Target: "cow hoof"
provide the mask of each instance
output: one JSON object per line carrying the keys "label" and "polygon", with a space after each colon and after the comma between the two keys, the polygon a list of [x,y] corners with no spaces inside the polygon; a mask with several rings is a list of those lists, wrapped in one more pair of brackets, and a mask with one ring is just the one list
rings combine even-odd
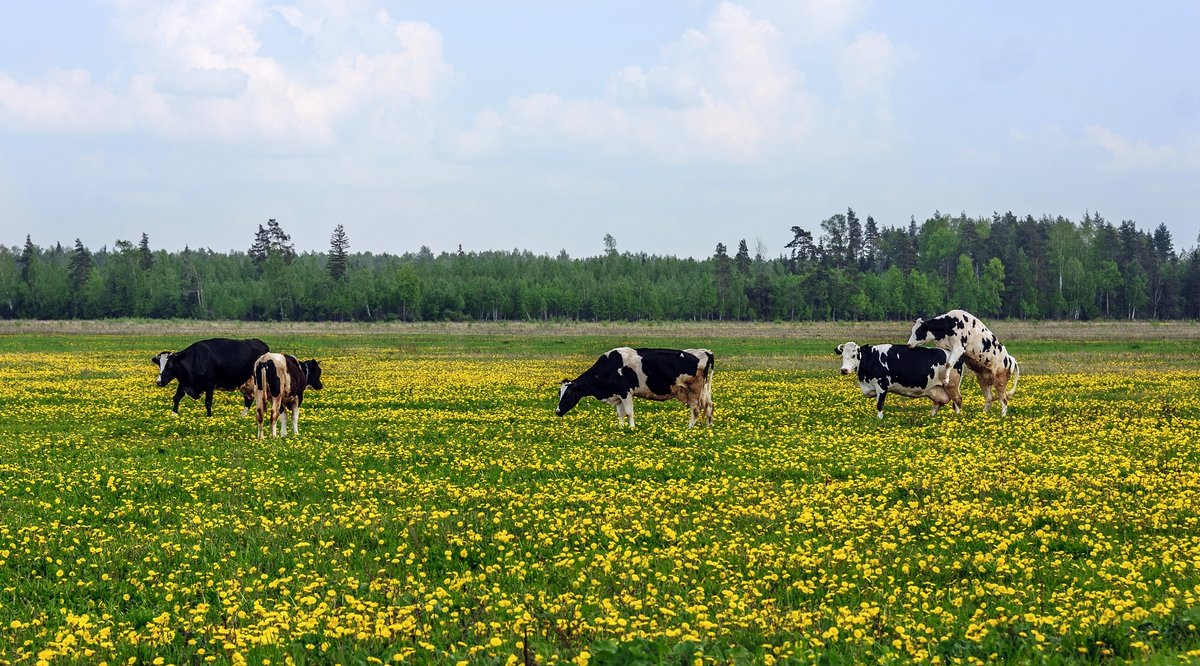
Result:
{"label": "cow hoof", "polygon": [[169,413],[169,416],[172,418],[178,418],[178,413],[173,411]]}

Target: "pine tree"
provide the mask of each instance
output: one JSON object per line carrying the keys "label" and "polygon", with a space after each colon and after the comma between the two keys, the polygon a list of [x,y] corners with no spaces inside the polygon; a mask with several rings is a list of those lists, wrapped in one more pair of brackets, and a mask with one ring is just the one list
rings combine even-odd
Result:
{"label": "pine tree", "polygon": [[865,226],[863,242],[865,256],[862,265],[864,269],[874,271],[879,269],[877,259],[878,252],[879,234],[878,226],[872,216],[868,216]]}
{"label": "pine tree", "polygon": [[91,254],[83,245],[78,237],[75,242],[75,247],[69,262],[69,267],[70,283],[73,289],[78,293],[90,275],[93,267],[93,260]]}
{"label": "pine tree", "polygon": [[269,241],[269,250],[280,254],[286,264],[290,264],[296,255],[290,236],[284,232],[280,224],[273,218],[269,219],[266,233]]}
{"label": "pine tree", "polygon": [[28,284],[30,281],[30,276],[31,266],[37,253],[37,248],[33,244],[31,240],[31,236],[27,233],[25,244],[21,254],[18,260],[21,266],[20,273],[21,279]]}
{"label": "pine tree", "polygon": [[749,275],[751,261],[746,241],[743,238],[739,243],[738,250],[734,259],[736,268],[738,273],[745,277]]}
{"label": "pine tree", "polygon": [[138,246],[139,258],[139,265],[144,270],[149,270],[153,267],[154,258],[149,246],[148,234],[143,232]]}
{"label": "pine tree", "polygon": [[331,237],[330,252],[327,269],[332,280],[337,281],[345,280],[347,271],[347,251],[349,247],[349,240],[342,224],[337,224]]}
{"label": "pine tree", "polygon": [[267,259],[270,247],[270,238],[267,231],[262,225],[259,225],[253,242],[248,252],[250,258],[252,262],[256,267],[260,268]]}
{"label": "pine tree", "polygon": [[852,208],[848,208],[846,217],[847,225],[846,245],[847,255],[846,266],[857,267],[859,261],[863,255],[863,232],[861,222]]}

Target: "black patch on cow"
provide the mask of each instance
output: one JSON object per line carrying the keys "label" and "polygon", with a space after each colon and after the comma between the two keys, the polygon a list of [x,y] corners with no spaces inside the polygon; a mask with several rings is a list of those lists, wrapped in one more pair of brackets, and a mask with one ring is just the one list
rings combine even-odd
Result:
{"label": "black patch on cow", "polygon": [[641,360],[642,371],[646,376],[646,381],[648,389],[658,395],[670,395],[673,387],[680,376],[695,376],[699,366],[699,359],[692,354],[677,350],[646,348],[640,348],[636,350]]}
{"label": "black patch on cow", "polygon": [[917,332],[918,339],[922,339],[931,337],[935,340],[940,340],[954,333],[955,325],[955,321],[951,318],[943,316],[939,316],[932,319],[923,321],[918,327]]}
{"label": "black patch on cow", "polygon": [[318,390],[323,389],[321,378],[322,371],[317,360],[313,359],[302,362],[301,366],[305,374],[306,380],[306,385]]}
{"label": "black patch on cow", "polygon": [[620,371],[624,368],[623,360],[618,350],[613,350],[600,356],[590,368],[570,382],[560,398],[556,413],[561,416],[569,411],[584,397],[591,396],[601,400],[616,396],[625,396],[638,384],[635,376],[632,381]]}
{"label": "black patch on cow", "polygon": [[281,382],[274,361],[270,360],[265,360],[257,363],[254,370],[254,378],[256,389],[260,391],[264,391],[273,398],[281,395]]}
{"label": "black patch on cow", "polygon": [[174,400],[173,412],[177,413],[179,402],[184,394],[196,399],[204,392],[207,415],[211,416],[212,393],[215,389],[232,390],[239,389],[253,374],[255,361],[269,350],[265,342],[257,339],[238,340],[225,338],[213,338],[194,343],[181,351],[170,353],[157,381],[159,386],[164,386],[176,379],[179,385]]}
{"label": "black patch on cow", "polygon": [[[944,365],[948,359],[947,353],[941,349],[920,347],[909,348],[901,345],[893,345],[885,352],[874,346],[865,346],[860,349],[860,361],[857,375],[859,380],[865,382],[876,381],[884,390],[890,383],[909,388],[925,388],[936,373],[937,367]],[[961,356],[957,365],[961,370]]]}

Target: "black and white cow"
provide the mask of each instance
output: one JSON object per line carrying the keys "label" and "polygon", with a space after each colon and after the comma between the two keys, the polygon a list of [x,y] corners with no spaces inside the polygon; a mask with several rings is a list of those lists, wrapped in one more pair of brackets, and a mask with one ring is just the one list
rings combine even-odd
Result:
{"label": "black and white cow", "polygon": [[619,347],[605,353],[586,371],[574,380],[563,379],[556,414],[561,417],[569,411],[584,397],[591,396],[616,407],[619,425],[624,426],[627,415],[630,428],[634,427],[633,396],[658,401],[676,399],[692,408],[689,429],[702,417],[711,426],[714,407],[712,402],[711,383],[714,366],[714,354],[706,349],[687,349],[683,350]]}
{"label": "black and white cow", "polygon": [[224,338],[213,338],[197,342],[178,352],[161,352],[152,358],[161,371],[156,382],[159,387],[165,386],[173,380],[179,380],[170,416],[178,416],[179,403],[185,394],[197,400],[204,393],[206,413],[210,417],[214,389],[230,390],[242,389],[244,404],[243,417],[252,404],[252,394],[247,395],[246,384],[252,377],[254,363],[261,355],[269,351],[268,346],[259,339],[240,340]]}
{"label": "black and white cow", "polygon": [[321,369],[316,359],[300,362],[295,356],[266,352],[255,361],[253,375],[254,395],[257,413],[258,439],[264,439],[263,421],[265,416],[269,416],[272,437],[276,436],[277,425],[281,413],[283,414],[282,435],[287,437],[287,409],[292,415],[292,433],[298,435],[298,421],[306,387],[322,390]]}
{"label": "black and white cow", "polygon": [[889,392],[910,397],[929,397],[935,404],[931,414],[935,416],[943,404],[951,403],[957,414],[961,408],[961,395],[959,391],[962,369],[961,351],[955,352],[920,347],[916,348],[888,344],[859,346],[852,341],[836,346],[836,353],[842,357],[841,375],[856,373],[860,389],[867,396],[877,398],[877,418],[882,419],[885,396]]}
{"label": "black and white cow", "polygon": [[[1001,404],[1002,415],[1006,415],[1008,403],[1015,392],[1020,375],[1020,366],[983,322],[970,313],[963,310],[952,310],[941,315],[928,319],[918,319],[913,325],[908,343],[909,348],[932,340],[938,348],[949,351],[961,349],[967,366],[976,374],[985,399],[984,412],[988,410],[993,399],[994,389]],[[1008,381],[1012,379],[1012,389],[1008,390]]]}

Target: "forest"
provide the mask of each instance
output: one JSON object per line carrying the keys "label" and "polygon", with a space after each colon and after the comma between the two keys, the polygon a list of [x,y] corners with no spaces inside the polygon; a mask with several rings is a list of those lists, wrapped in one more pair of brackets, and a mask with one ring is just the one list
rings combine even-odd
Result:
{"label": "forest", "polygon": [[1200,249],[1177,249],[1164,223],[1147,232],[1128,219],[1116,225],[1089,211],[1078,222],[1062,217],[1003,214],[975,218],[936,213],[921,223],[883,227],[849,209],[819,222],[817,233],[796,225],[774,244],[731,238],[703,259],[618,251],[617,239],[607,234],[597,257],[544,256],[525,251],[432,252],[427,246],[406,254],[351,252],[350,237],[342,224],[333,229],[328,252],[296,252],[281,223],[273,219],[247,232],[248,250],[224,252],[186,247],[181,252],[153,248],[148,234],[91,251],[80,242],[39,246],[27,235],[23,246],[0,247],[0,318],[91,319],[123,317],[311,321],[578,320],[903,320],[961,307],[984,317],[1031,319],[1200,319]]}

